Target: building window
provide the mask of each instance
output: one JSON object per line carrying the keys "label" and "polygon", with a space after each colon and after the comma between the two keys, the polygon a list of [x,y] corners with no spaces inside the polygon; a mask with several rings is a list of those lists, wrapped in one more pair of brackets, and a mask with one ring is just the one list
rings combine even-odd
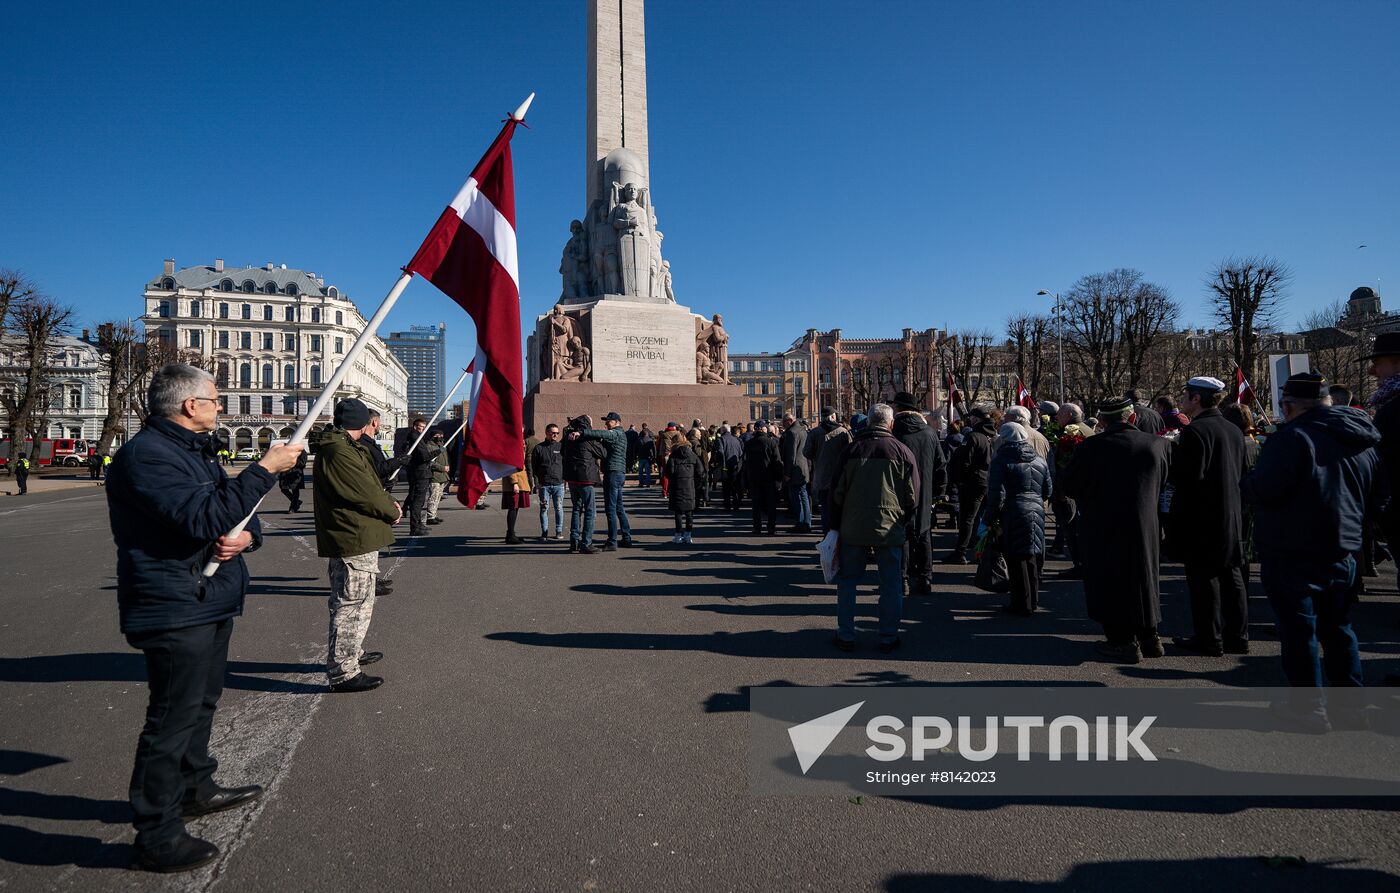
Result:
{"label": "building window", "polygon": [[344,352],[344,348],[343,344],[344,340],[342,337],[337,337],[334,339],[335,347],[335,353],[340,354]]}
{"label": "building window", "polygon": [[298,290],[297,286],[293,283],[289,283],[285,289],[285,293],[290,296],[294,296],[298,294]]}
{"label": "building window", "polygon": [[242,332],[240,335],[240,348],[244,350],[251,350],[251,332]]}
{"label": "building window", "polygon": [[312,352],[320,352],[322,349],[322,336],[318,335],[312,335],[310,339],[310,348]]}
{"label": "building window", "polygon": [[174,290],[175,286],[174,279],[166,277],[168,278],[163,279],[161,285],[162,289],[167,290]]}
{"label": "building window", "polygon": [[335,313],[335,324],[338,326],[343,325],[343,312],[338,310]]}
{"label": "building window", "polygon": [[320,387],[321,383],[321,367],[318,365],[312,365],[310,369],[310,383],[312,387]]}
{"label": "building window", "polygon": [[256,292],[256,284],[251,280],[245,280],[242,284],[241,288],[242,292],[250,294]]}
{"label": "building window", "polygon": [[80,386],[72,386],[69,391],[68,398],[68,407],[72,410],[78,410],[82,409],[82,391]]}
{"label": "building window", "polygon": [[228,361],[221,361],[217,363],[216,381],[219,387],[229,387],[231,383],[229,378],[230,374],[230,367]]}
{"label": "building window", "polygon": [[252,320],[252,308],[250,304],[245,303],[241,305],[241,318],[244,320]]}
{"label": "building window", "polygon": [[240,365],[239,370],[239,385],[243,388],[250,388],[252,384],[252,369],[251,364],[245,362]]}
{"label": "building window", "polygon": [[272,363],[262,365],[262,386],[267,389],[274,388],[274,376]]}
{"label": "building window", "polygon": [[284,334],[284,345],[283,350],[290,352],[295,350],[295,334]]}
{"label": "building window", "polygon": [[189,330],[189,347],[194,348],[202,348],[202,331],[197,329]]}
{"label": "building window", "polygon": [[224,292],[233,292],[234,290],[233,280],[225,278],[219,283],[219,291]]}
{"label": "building window", "polygon": [[283,368],[283,387],[290,388],[295,388],[296,386],[294,367],[290,364],[286,364]]}
{"label": "building window", "polygon": [[769,382],[765,381],[761,383],[761,395],[769,395]]}
{"label": "building window", "polygon": [[228,395],[219,395],[219,412],[224,415],[228,414]]}
{"label": "building window", "polygon": [[313,307],[311,310],[311,323],[321,323],[321,311],[319,307]]}
{"label": "building window", "polygon": [[275,282],[269,281],[263,288],[264,293],[269,294],[277,294],[277,286]]}
{"label": "building window", "polygon": [[333,297],[338,297],[339,293],[337,287],[331,286],[327,291],[328,296]]}
{"label": "building window", "polygon": [[225,302],[221,302],[219,305],[219,319],[229,319],[229,304]]}
{"label": "building window", "polygon": [[746,393],[749,395],[755,395],[755,383],[751,381],[746,383]]}
{"label": "building window", "polygon": [[[760,406],[756,403],[751,403],[751,420],[756,421],[759,417]],[[753,393],[751,389],[749,393]]]}
{"label": "building window", "polygon": [[218,331],[218,347],[222,349],[229,349],[229,331]]}
{"label": "building window", "polygon": [[201,308],[201,301],[190,301],[190,316],[193,318],[200,318],[202,313]]}
{"label": "building window", "polygon": [[239,408],[240,414],[246,416],[251,414],[251,396],[245,395],[239,397]]}
{"label": "building window", "polygon": [[263,319],[266,321],[273,321],[273,309],[271,305],[263,305]]}
{"label": "building window", "polygon": [[274,337],[272,333],[264,333],[262,337],[262,349],[266,351],[270,351],[274,349]]}
{"label": "building window", "polygon": [[273,412],[273,396],[263,396],[261,399],[261,411],[263,415],[271,415]]}
{"label": "building window", "polygon": [[160,318],[169,318],[171,315],[171,302],[167,300],[161,300],[158,305],[157,313]]}
{"label": "building window", "polygon": [[289,304],[284,311],[284,320],[287,322],[295,322],[295,307]]}

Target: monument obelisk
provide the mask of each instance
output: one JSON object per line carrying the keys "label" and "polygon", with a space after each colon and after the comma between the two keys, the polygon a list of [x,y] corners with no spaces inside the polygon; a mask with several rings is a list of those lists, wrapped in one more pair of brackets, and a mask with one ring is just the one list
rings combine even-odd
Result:
{"label": "monument obelisk", "polygon": [[535,429],[586,412],[596,419],[609,410],[622,413],[626,424],[649,422],[655,427],[672,420],[739,421],[747,418],[747,401],[729,381],[728,337],[719,314],[706,318],[677,303],[651,196],[647,112],[644,0],[589,0],[585,214],[570,224],[570,236],[561,256],[561,294],[550,312],[539,317],[528,341],[528,395],[525,402],[526,419]]}

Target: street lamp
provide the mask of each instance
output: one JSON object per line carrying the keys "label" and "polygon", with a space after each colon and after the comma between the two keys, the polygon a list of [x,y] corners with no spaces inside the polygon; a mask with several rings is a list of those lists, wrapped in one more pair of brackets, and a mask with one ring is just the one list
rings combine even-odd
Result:
{"label": "street lamp", "polygon": [[[1064,357],[1063,350],[1063,319],[1060,296],[1058,292],[1053,294],[1055,299],[1055,310],[1057,321],[1057,328],[1059,367],[1060,401],[1062,405],[1066,399],[1065,392]],[[1052,293],[1045,290],[1038,290],[1037,296],[1048,296]]]}

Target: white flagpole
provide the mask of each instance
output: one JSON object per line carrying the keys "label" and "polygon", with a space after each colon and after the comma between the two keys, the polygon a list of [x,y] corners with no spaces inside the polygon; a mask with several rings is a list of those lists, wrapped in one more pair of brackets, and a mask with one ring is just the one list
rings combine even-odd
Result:
{"label": "white flagpole", "polygon": [[444,443],[444,450],[460,434],[461,434],[467,425],[467,421],[464,420],[460,426],[456,430]]}
{"label": "white flagpole", "polygon": [[[401,275],[348,351],[343,360],[333,373],[288,442],[290,446],[302,444],[322,412],[334,397],[335,392],[345,378],[359,354],[375,335],[378,329],[414,275],[405,271]],[[257,510],[256,505],[252,512],[226,534],[231,537],[241,534]],[[211,559],[203,569],[203,576],[210,577],[216,572],[221,563],[216,559]]]}
{"label": "white flagpole", "polygon": [[[423,431],[419,433],[417,438],[404,454],[405,459],[415,451],[426,436],[429,428],[434,424],[470,373],[470,364],[463,372],[446,397],[436,410]],[[403,466],[401,465],[391,473],[388,480],[392,483],[396,478]]]}

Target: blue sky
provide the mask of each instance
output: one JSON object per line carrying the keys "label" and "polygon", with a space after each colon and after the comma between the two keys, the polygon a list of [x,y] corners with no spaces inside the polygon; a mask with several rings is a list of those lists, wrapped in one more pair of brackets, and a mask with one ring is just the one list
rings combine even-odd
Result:
{"label": "blue sky", "polygon": [[[1128,265],[1168,288],[1185,305],[1185,322],[1208,324],[1201,282],[1212,264],[1228,254],[1272,253],[1296,270],[1288,316],[1299,317],[1368,283],[1400,310],[1400,51],[1400,3],[893,2],[651,1],[647,7],[652,190],[680,302],[701,313],[723,312],[735,351],[780,350],[810,326],[858,337],[895,336],[902,327],[1001,327],[1008,313],[1046,307],[1036,290],[1063,290],[1080,275]],[[558,297],[557,267],[569,220],[584,211],[585,0],[397,4],[284,2],[227,4],[8,3],[0,23],[12,36],[0,98],[7,139],[0,155],[0,266],[19,267],[90,320],[137,313],[142,286],[169,256],[180,265],[281,263],[318,272],[372,310],[508,113],[530,90],[539,95],[514,143],[525,325]],[[414,282],[386,328],[446,320],[454,364],[465,364],[474,336],[467,316],[423,282]]]}

